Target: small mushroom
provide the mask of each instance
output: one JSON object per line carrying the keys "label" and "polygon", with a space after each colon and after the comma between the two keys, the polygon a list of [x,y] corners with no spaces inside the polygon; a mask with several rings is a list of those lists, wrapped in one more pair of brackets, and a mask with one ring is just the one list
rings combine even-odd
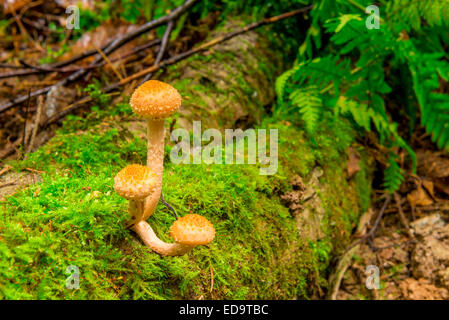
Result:
{"label": "small mushroom", "polygon": [[159,239],[149,224],[145,221],[141,221],[136,224],[133,229],[137,232],[147,246],[148,246],[156,252],[162,255],[172,256],[185,254],[198,245],[206,245],[213,241],[215,234],[215,229],[208,219],[198,214],[187,214],[174,222],[170,229],[170,235],[175,241],[175,243],[167,243]]}
{"label": "small mushroom", "polygon": [[153,170],[158,177],[158,184],[155,192],[146,199],[144,207],[143,221],[152,215],[155,210],[161,194],[162,182],[165,132],[164,122],[165,118],[173,114],[181,106],[181,96],[177,90],[169,84],[155,80],[149,80],[140,85],[133,93],[130,100],[130,105],[135,113],[147,119],[148,129],[148,141],[147,166]]}
{"label": "small mushroom", "polygon": [[137,164],[130,164],[119,172],[114,179],[114,189],[119,195],[129,200],[129,211],[131,218],[130,225],[142,219],[144,202],[145,198],[152,194],[158,187],[158,177],[150,168]]}

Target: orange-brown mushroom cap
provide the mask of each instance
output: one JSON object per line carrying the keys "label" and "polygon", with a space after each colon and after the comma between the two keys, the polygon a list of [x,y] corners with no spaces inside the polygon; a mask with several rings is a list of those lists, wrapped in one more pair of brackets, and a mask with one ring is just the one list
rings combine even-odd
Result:
{"label": "orange-brown mushroom cap", "polygon": [[215,234],[215,230],[212,224],[209,220],[202,216],[197,214],[187,214],[174,222],[170,229],[170,234],[177,243],[194,246],[199,245],[206,245],[213,241]]}
{"label": "orange-brown mushroom cap", "polygon": [[136,89],[132,95],[130,100],[130,104],[134,112],[144,117],[156,119],[168,117],[174,113],[181,105],[181,96],[177,90],[169,84],[155,80],[150,80],[145,82]]}
{"label": "orange-brown mushroom cap", "polygon": [[114,180],[114,188],[117,193],[121,196],[129,200],[142,200],[152,193],[155,189],[158,183],[157,177],[151,169],[145,166],[137,164],[129,165],[120,171],[116,176]]}

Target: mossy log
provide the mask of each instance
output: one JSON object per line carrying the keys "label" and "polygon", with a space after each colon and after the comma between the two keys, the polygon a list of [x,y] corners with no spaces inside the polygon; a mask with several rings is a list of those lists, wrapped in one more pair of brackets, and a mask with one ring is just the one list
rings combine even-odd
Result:
{"label": "mossy log", "polygon": [[[193,120],[201,120],[204,128],[246,128],[256,126],[279,130],[279,168],[275,175],[259,175],[259,165],[180,165],[165,161],[163,182],[164,198],[182,215],[191,212],[206,216],[216,226],[216,239],[209,246],[199,247],[182,257],[161,257],[144,246],[124,225],[127,220],[127,202],[113,192],[113,176],[128,163],[141,163],[146,155],[145,128],[135,115],[107,117],[87,130],[74,131],[75,119],[45,145],[24,160],[12,163],[14,170],[32,168],[40,171],[40,181],[7,197],[0,210],[0,298],[93,299],[285,299],[325,297],[328,284],[327,279],[333,258],[344,250],[361,214],[369,208],[372,160],[356,142],[354,132],[343,119],[331,119],[331,128],[323,128],[312,143],[304,131],[288,122],[266,121],[275,96],[273,90],[276,74],[282,70],[282,64],[270,50],[272,44],[259,33],[251,32],[168,69],[160,77],[177,88],[185,100],[176,124],[167,122],[167,127],[180,126],[190,128]],[[161,239],[170,243],[168,228],[174,220],[172,213],[161,204],[149,221]],[[67,275],[64,270],[70,265],[76,266],[80,272],[79,289],[71,290],[66,285]],[[358,153],[360,170],[351,177],[347,175],[348,151],[350,147]],[[174,145],[167,140],[167,152]]]}

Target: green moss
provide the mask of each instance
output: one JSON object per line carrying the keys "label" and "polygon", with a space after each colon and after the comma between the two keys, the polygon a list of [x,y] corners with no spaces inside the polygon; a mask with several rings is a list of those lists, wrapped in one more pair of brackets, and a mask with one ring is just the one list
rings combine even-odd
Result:
{"label": "green moss", "polygon": [[[278,195],[289,189],[288,180],[292,174],[307,175],[317,160],[324,160],[326,156],[313,149],[300,130],[288,126],[271,124],[270,128],[279,128],[280,155],[279,172],[273,176],[260,176],[258,165],[176,165],[166,162],[164,177],[164,192],[166,199],[181,215],[192,212],[204,215],[212,221],[217,231],[216,240],[209,246],[196,248],[190,254],[180,257],[161,257],[142,245],[132,233],[122,226],[127,217],[127,203],[113,191],[113,177],[124,165],[145,159],[145,141],[132,136],[114,123],[114,118],[108,118],[88,131],[69,132],[83,119],[73,118],[65,123],[64,129],[46,145],[23,161],[12,163],[16,169],[31,168],[43,170],[42,181],[7,198],[0,208],[0,297],[8,299],[26,298],[59,299],[170,299],[178,298],[251,299],[287,299],[310,296],[317,285],[323,285],[333,241],[339,232],[338,225],[330,228],[329,237],[317,243],[308,242],[301,238],[287,209],[280,202]],[[347,218],[353,223],[358,212],[352,200],[330,198],[331,194],[348,195],[349,184],[334,179],[341,173],[330,170],[325,179],[338,189],[325,192],[330,222],[342,223],[347,231]],[[161,238],[168,241],[168,228],[175,219],[165,207],[159,205],[156,214],[148,220]],[[70,290],[65,287],[66,269],[70,265],[76,265],[81,271],[80,289]],[[214,284],[211,292],[212,275]]]}

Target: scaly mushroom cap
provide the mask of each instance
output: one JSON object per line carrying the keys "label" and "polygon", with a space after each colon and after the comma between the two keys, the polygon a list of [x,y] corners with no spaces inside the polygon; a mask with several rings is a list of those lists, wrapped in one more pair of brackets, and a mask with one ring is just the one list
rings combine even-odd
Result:
{"label": "scaly mushroom cap", "polygon": [[117,193],[121,196],[129,200],[142,200],[148,196],[154,191],[156,187],[158,182],[157,177],[151,169],[145,166],[140,165],[136,164],[131,164],[133,165],[129,165],[120,171],[116,176],[114,180],[114,188]]}
{"label": "scaly mushroom cap", "polygon": [[133,111],[138,114],[145,117],[155,119],[164,118],[173,114],[181,105],[181,97],[179,93],[175,88],[168,84],[157,80],[149,80],[138,87],[131,96],[130,103]]}
{"label": "scaly mushroom cap", "polygon": [[213,226],[209,221],[209,220],[202,216],[197,214],[187,214],[174,222],[170,229],[170,234],[177,243],[196,246],[197,245],[206,245],[213,241],[215,234],[215,230]]}

